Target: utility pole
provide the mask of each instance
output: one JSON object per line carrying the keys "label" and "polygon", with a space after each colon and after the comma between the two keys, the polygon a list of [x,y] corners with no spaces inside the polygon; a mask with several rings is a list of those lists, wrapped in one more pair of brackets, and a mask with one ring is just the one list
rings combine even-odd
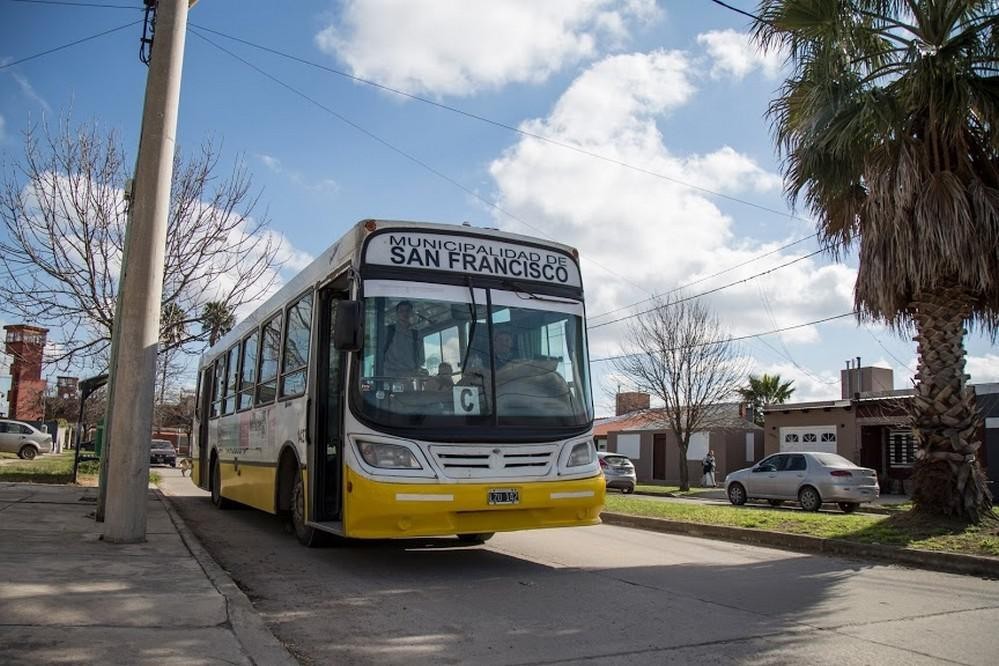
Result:
{"label": "utility pole", "polygon": [[158,0],[156,10],[156,28],[147,81],[135,180],[135,197],[120,281],[120,338],[115,345],[114,388],[110,413],[107,488],[103,539],[113,543],[135,543],[145,539],[151,429],[156,377],[156,362],[160,332],[160,315],[165,248],[181,79],[189,0]]}

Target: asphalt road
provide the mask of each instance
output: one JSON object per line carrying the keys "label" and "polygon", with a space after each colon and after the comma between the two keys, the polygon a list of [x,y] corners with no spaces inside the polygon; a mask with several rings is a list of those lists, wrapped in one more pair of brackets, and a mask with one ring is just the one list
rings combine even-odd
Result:
{"label": "asphalt road", "polygon": [[428,663],[523,664],[593,663],[606,664],[892,664],[995,664],[999,658],[999,582],[610,526],[500,534],[484,546],[459,547],[454,539],[371,543],[307,550],[286,533],[277,518],[249,509],[220,512],[178,471],[160,467],[164,485],[187,524],[247,594],[277,637],[306,664],[417,664]]}

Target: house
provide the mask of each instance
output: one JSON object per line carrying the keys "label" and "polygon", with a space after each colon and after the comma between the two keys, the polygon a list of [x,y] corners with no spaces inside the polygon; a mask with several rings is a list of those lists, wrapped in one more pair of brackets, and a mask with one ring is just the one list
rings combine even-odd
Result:
{"label": "house", "polygon": [[[765,424],[764,450],[766,455],[783,451],[824,451],[836,453],[862,466],[877,470],[882,492],[892,494],[907,492],[917,449],[909,414],[913,390],[892,390],[893,382],[892,370],[883,368],[866,367],[845,370],[841,376],[841,398],[836,400],[769,405],[764,408]],[[988,458],[999,461],[999,384],[973,385],[985,423],[980,438],[983,444],[979,457],[991,480],[996,481],[999,469],[988,470],[985,464]]]}
{"label": "house", "polygon": [[[593,433],[599,448],[623,454],[634,462],[638,483],[679,484],[680,451],[676,438],[668,424],[666,410],[662,408],[650,408],[648,393],[618,394],[616,416],[596,421]],[[737,403],[712,405],[703,428],[692,434],[686,457],[689,481],[695,485],[702,476],[701,462],[709,450],[714,450],[716,458],[716,479],[720,482],[727,473],[749,466],[763,457],[763,429],[747,418],[744,406]]]}

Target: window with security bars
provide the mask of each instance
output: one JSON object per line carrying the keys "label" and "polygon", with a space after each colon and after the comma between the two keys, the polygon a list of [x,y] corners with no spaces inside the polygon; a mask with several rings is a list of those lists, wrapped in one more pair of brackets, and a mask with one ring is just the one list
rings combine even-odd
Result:
{"label": "window with security bars", "polygon": [[911,431],[899,430],[889,432],[889,461],[891,466],[896,467],[911,467],[915,461],[917,449],[914,436]]}

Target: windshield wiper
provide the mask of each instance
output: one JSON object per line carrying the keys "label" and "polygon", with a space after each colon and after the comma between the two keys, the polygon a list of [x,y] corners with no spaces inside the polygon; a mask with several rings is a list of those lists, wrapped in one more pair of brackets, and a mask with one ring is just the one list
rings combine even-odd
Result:
{"label": "windshield wiper", "polygon": [[533,291],[527,286],[522,283],[509,279],[505,279],[500,283],[510,288],[514,291],[525,295],[530,299],[543,301],[565,303],[580,303],[577,299],[567,298],[538,293]]}
{"label": "windshield wiper", "polygon": [[469,276],[467,280],[470,297],[469,309],[470,313],[470,324],[468,336],[466,343],[465,355],[461,364],[461,373],[465,372],[470,354],[472,349],[472,345],[477,324],[477,306],[475,298],[475,290],[471,279]]}

